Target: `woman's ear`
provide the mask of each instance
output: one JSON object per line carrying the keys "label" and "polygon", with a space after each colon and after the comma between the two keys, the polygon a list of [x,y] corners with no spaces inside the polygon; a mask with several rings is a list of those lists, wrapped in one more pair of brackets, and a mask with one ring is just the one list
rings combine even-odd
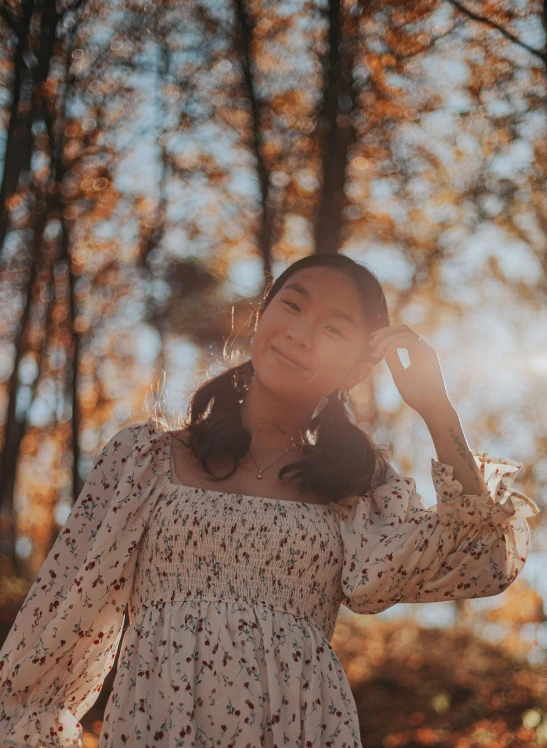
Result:
{"label": "woman's ear", "polygon": [[350,390],[357,384],[367,379],[375,365],[376,364],[370,361],[364,361],[356,367],[350,378],[346,383],[344,389],[348,389]]}

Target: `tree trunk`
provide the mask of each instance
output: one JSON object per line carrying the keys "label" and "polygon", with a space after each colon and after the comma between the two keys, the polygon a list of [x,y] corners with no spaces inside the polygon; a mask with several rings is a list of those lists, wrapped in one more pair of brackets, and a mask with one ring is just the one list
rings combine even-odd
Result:
{"label": "tree trunk", "polygon": [[352,82],[353,59],[354,55],[352,43],[355,36],[352,27],[357,22],[355,18],[341,19],[341,0],[330,0],[329,9],[329,53],[325,65],[327,69],[326,86],[322,109],[319,116],[319,135],[323,134],[322,185],[321,196],[315,228],[315,244],[317,253],[336,253],[340,250],[344,221],[343,211],[347,202],[344,189],[348,156],[356,139],[356,133],[352,113],[354,102]]}
{"label": "tree trunk", "polygon": [[9,120],[6,137],[6,142],[2,180],[0,187],[0,256],[8,228],[9,218],[8,200],[16,192],[20,175],[26,164],[30,164],[30,156],[32,136],[31,132],[32,110],[31,102],[32,94],[32,77],[31,72],[25,60],[29,42],[29,29],[34,7],[34,0],[23,0],[22,5],[22,15],[20,24],[14,30],[17,40],[14,62],[14,69],[12,86],[13,92]]}
{"label": "tree trunk", "polygon": [[235,0],[238,34],[236,31],[236,43],[239,53],[248,95],[251,103],[252,119],[252,146],[256,161],[260,190],[261,204],[262,210],[258,241],[260,251],[264,264],[264,282],[266,286],[272,280],[271,269],[272,231],[271,218],[268,201],[269,191],[269,174],[262,154],[261,114],[254,83],[252,69],[252,54],[251,50],[252,36],[251,24],[245,5],[245,0]]}

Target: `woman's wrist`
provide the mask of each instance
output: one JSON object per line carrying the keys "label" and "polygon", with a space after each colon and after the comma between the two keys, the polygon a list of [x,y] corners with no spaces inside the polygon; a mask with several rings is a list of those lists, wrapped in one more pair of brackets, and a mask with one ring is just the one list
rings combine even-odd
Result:
{"label": "woman's wrist", "polygon": [[463,494],[481,495],[489,491],[480,469],[475,460],[468,445],[457,412],[449,402],[434,410],[422,415],[431,435],[436,451],[438,461],[453,467],[453,478],[461,484]]}

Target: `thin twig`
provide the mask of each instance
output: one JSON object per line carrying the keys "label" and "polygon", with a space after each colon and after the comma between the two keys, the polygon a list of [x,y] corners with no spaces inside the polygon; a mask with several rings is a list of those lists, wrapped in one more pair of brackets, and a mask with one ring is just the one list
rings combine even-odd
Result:
{"label": "thin twig", "polygon": [[538,50],[526,44],[513,34],[487,17],[482,16],[468,9],[457,0],[447,0],[450,4],[473,20],[485,24],[498,31],[509,40],[521,47],[530,53],[538,57],[547,65],[547,53],[544,51]]}

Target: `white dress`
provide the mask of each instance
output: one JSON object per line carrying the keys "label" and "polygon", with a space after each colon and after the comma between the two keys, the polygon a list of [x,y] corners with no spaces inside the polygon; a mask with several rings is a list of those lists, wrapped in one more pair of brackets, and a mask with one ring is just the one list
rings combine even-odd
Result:
{"label": "white dress", "polygon": [[521,464],[473,452],[489,490],[482,496],[463,495],[450,467],[432,459],[432,476],[438,497],[437,505],[426,508],[412,478],[400,476],[390,464],[385,483],[374,491],[323,506],[179,486],[171,476],[171,434],[153,419],[121,429],[106,445],[19,612],[0,653],[0,745],[20,748],[81,745],[81,718],[94,703],[118,650],[126,608],[129,618],[112,693],[107,704],[99,747],[190,748],[205,746],[287,748],[361,748],[356,706],[342,667],[330,644],[340,603],[359,613],[374,614],[400,602],[427,602],[497,595],[509,586],[523,568],[529,548],[529,527],[525,519],[540,512],[534,501],[510,488]]}

